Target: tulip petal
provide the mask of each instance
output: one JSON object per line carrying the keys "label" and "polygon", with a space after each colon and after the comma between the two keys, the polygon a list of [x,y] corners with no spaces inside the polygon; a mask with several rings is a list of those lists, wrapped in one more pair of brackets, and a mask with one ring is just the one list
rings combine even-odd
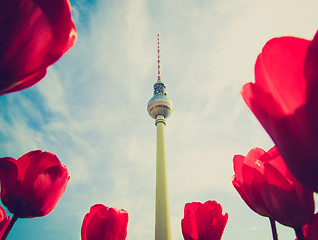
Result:
{"label": "tulip petal", "polygon": [[[261,155],[253,154],[254,151],[261,153],[258,149],[253,148],[245,158],[245,159],[240,156],[239,158],[234,157],[234,165],[240,165],[238,166],[234,166],[235,174],[233,181],[233,185],[247,205],[254,211],[260,215],[269,217],[282,224],[293,228],[302,226],[314,215],[314,203],[313,192],[309,190],[298,182],[288,169],[282,157],[275,146],[273,148]],[[246,168],[239,167],[245,164]],[[244,175],[250,175],[247,177]]]}
{"label": "tulip petal", "polygon": [[82,226],[81,231],[82,240],[124,240],[127,234],[128,214],[125,210],[118,210],[114,208],[109,208],[101,204],[97,204],[91,207],[90,211],[84,218]]}
{"label": "tulip petal", "polygon": [[0,38],[0,95],[15,91],[21,90],[31,86],[40,80],[45,76],[47,67],[56,61],[67,51],[73,46],[76,41],[76,30],[71,18],[71,10],[69,0],[49,0],[45,1],[39,0],[27,0],[11,1],[1,0],[0,21],[0,32],[7,37]]}
{"label": "tulip petal", "polygon": [[95,204],[95,205],[91,207],[89,213],[86,214],[83,220],[82,226],[81,229],[81,239],[83,240],[87,240],[87,226],[91,218],[101,209],[105,207],[104,205],[100,204]]}
{"label": "tulip petal", "polygon": [[[67,170],[65,166],[55,166],[47,169],[39,174],[35,180],[33,186],[33,190],[30,194],[29,199],[35,199],[29,204],[30,210],[34,209],[34,216],[42,216],[46,215],[52,211],[55,207],[60,198],[62,197],[66,189],[67,184],[70,177]],[[28,216],[32,216],[29,213]]]}
{"label": "tulip petal", "polygon": [[318,177],[317,173],[318,169],[318,129],[317,125],[318,119],[318,110],[317,106],[318,98],[318,73],[317,69],[318,61],[318,33],[312,41],[290,37],[277,38],[269,41],[264,47],[262,52],[258,58],[255,67],[255,83],[248,83],[242,89],[241,93],[246,103],[253,112],[275,143],[279,151],[282,155],[287,166],[296,178],[308,187],[317,192],[318,192]]}
{"label": "tulip petal", "polygon": [[6,230],[6,229],[8,226],[10,222],[10,217],[8,216],[7,218],[5,210],[1,207],[0,208],[0,238],[1,238]]}
{"label": "tulip petal", "polygon": [[305,77],[308,82],[308,85],[313,85],[313,84],[317,85],[318,77],[318,71],[317,67],[318,61],[318,30],[317,32],[310,44],[305,58],[304,69],[304,73]]}
{"label": "tulip petal", "polygon": [[291,37],[283,37],[279,38],[275,38],[267,42],[257,60],[255,66],[255,85],[263,89],[266,89],[272,96],[275,101],[280,103],[280,107],[285,114],[293,113],[295,110],[305,102],[305,97],[306,82],[303,75],[303,70],[305,55],[309,44],[309,40]]}
{"label": "tulip petal", "polygon": [[[199,207],[196,213],[197,233],[198,231],[199,240],[203,240],[207,239],[212,240],[220,240],[224,230],[227,221],[228,215],[224,216],[222,214],[222,208],[220,204],[219,204],[215,201],[208,201]],[[224,218],[226,218],[226,221],[224,221]]]}
{"label": "tulip petal", "polygon": [[267,210],[264,206],[264,204],[258,192],[254,188],[254,177],[256,170],[255,171],[256,161],[266,152],[259,148],[254,148],[250,150],[246,157],[239,155],[235,155],[233,159],[234,166],[234,170],[235,174],[233,178],[232,183],[235,188],[238,192],[246,204],[254,211],[259,214],[263,216],[270,216]]}
{"label": "tulip petal", "polygon": [[29,218],[43,216],[51,212],[64,193],[69,177],[68,172],[65,166],[61,164],[55,154],[38,150],[30,152],[24,155],[17,160],[8,157],[6,158],[0,158],[0,169],[1,191],[1,199],[3,203],[8,209],[12,213],[21,218]]}
{"label": "tulip petal", "polygon": [[318,240],[318,213],[316,213],[312,219],[304,226],[303,225],[303,230],[302,228],[305,238],[305,239],[312,240]]}
{"label": "tulip petal", "polygon": [[1,190],[1,199],[4,203],[8,201],[8,196],[13,196],[17,195],[15,190],[19,183],[18,180],[18,168],[16,165],[16,161],[14,158],[8,157],[3,157],[5,158],[0,158],[0,170]]}
{"label": "tulip petal", "polygon": [[38,82],[46,75],[47,71],[45,68],[44,70],[40,70],[37,72],[33,74],[31,74],[26,77],[19,80],[9,82],[6,77],[4,80],[1,80],[0,78],[0,89],[4,89],[1,91],[0,90],[0,95],[2,95],[1,92],[6,93],[18,91],[22,90],[31,86],[32,86]]}
{"label": "tulip petal", "polygon": [[297,198],[290,199],[292,195],[296,195],[294,189],[290,186],[288,181],[282,176],[281,176],[279,172],[274,169],[267,169],[261,174],[255,174],[255,184],[259,189],[260,197],[264,203],[264,205],[269,213],[268,217],[272,218],[284,225],[289,225],[289,221],[293,222],[298,219],[294,219],[295,215],[295,210],[292,208],[294,207],[298,208],[300,206]]}
{"label": "tulip petal", "polygon": [[40,150],[35,150],[37,151],[32,151],[25,154],[19,158],[17,159],[17,163],[19,170],[19,179],[23,179],[25,184],[29,186],[32,185],[35,179],[38,175],[38,174],[46,169],[47,169],[54,166],[59,166],[61,165],[59,160],[56,155],[48,152],[44,152]]}
{"label": "tulip petal", "polygon": [[224,230],[228,218],[228,214],[222,215],[222,206],[215,201],[208,201],[203,204],[199,202],[186,203],[184,210],[184,217],[181,222],[182,232],[183,236],[185,240],[220,240]]}
{"label": "tulip petal", "polygon": [[195,214],[198,208],[200,207],[201,203],[197,202],[193,202],[191,203],[187,203],[185,204],[184,213],[184,218],[181,220],[182,232],[185,240],[194,240],[198,239],[196,224]]}

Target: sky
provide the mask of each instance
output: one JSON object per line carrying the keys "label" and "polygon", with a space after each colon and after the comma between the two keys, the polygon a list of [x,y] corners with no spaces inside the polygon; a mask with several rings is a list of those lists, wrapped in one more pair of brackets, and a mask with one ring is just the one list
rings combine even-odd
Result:
{"label": "sky", "polygon": [[[55,153],[63,164],[67,166],[71,177],[65,193],[53,211],[46,216],[32,219],[19,219],[9,235],[8,240],[46,239],[50,240],[69,239],[79,240],[83,218],[93,204],[99,203],[128,211],[129,217],[127,240],[154,240],[156,131],[154,121],[147,113],[147,103],[153,94],[153,85],[157,79],[157,34],[160,34],[161,75],[174,108],[165,128],[169,198],[173,240],[182,240],[181,225],[184,206],[187,202],[214,200],[220,203],[229,216],[222,239],[269,240],[271,236],[269,220],[256,214],[246,206],[232,185],[233,167],[233,156],[237,154],[246,155],[251,148],[258,147],[268,151],[274,144],[241,98],[240,91],[245,83],[254,81],[254,64],[265,43],[273,37],[292,36],[312,39],[318,28],[318,2],[314,0],[211,0],[116,0],[72,0],[72,14],[78,33],[78,40],[74,47],[49,69],[45,78],[34,86],[25,90],[0,97],[0,157],[8,156],[18,158],[29,151],[38,149]],[[292,229],[278,224],[279,239],[296,239]]]}

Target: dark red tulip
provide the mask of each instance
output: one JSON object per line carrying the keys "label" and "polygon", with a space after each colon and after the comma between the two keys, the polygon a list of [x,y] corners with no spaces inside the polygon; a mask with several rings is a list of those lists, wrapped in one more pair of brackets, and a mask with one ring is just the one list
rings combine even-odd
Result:
{"label": "dark red tulip", "polygon": [[96,204],[90,208],[90,212],[86,214],[83,220],[81,231],[81,240],[122,240],[126,239],[127,233],[128,218],[128,214],[124,209],[119,210],[112,208],[107,207],[101,204]]}
{"label": "dark red tulip", "polygon": [[71,8],[69,0],[16,0],[12,1],[4,0],[0,0],[0,91],[0,95],[24,89],[33,85],[42,79],[46,74],[47,67],[55,62],[75,44],[77,36],[75,26],[71,18]]}
{"label": "dark red tulip", "polygon": [[234,156],[234,170],[235,174],[232,181],[234,186],[247,205],[255,212],[263,216],[269,217],[279,222],[284,225],[296,228],[300,227],[307,223],[314,213],[314,203],[313,192],[305,187],[296,180],[287,167],[276,147],[274,147],[267,152],[259,148],[255,148],[250,151],[246,157],[239,155]]}
{"label": "dark red tulip", "polygon": [[220,240],[222,236],[224,229],[228,219],[228,213],[223,214],[221,205],[215,201],[208,201],[203,204],[199,202],[186,203],[184,210],[184,217],[181,222],[183,236],[185,240]]}
{"label": "dark red tulip", "polygon": [[[316,213],[312,219],[305,225],[302,228],[303,234],[306,240],[318,240],[318,213]],[[297,238],[295,239],[297,240]]]}
{"label": "dark red tulip", "polygon": [[290,170],[299,181],[314,191],[318,192],[318,96],[318,32],[312,41],[293,37],[287,37],[275,38],[267,42],[257,60],[255,66],[255,83],[248,83],[242,89],[241,93],[246,103],[253,112],[275,143]]}
{"label": "dark red tulip", "polygon": [[1,238],[6,230],[6,229],[10,222],[10,217],[8,216],[7,218],[5,210],[1,207],[0,208],[0,238]]}
{"label": "dark red tulip", "polygon": [[10,157],[0,158],[1,198],[2,202],[8,209],[12,213],[16,216],[22,218],[29,218],[43,216],[51,212],[64,193],[69,179],[70,178],[66,167],[60,163],[59,159],[54,154],[37,150],[28,153],[16,160]]}

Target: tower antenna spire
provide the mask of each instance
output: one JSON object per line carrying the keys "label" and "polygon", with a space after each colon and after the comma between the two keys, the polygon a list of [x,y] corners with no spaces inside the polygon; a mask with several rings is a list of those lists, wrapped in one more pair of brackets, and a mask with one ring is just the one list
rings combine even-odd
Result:
{"label": "tower antenna spire", "polygon": [[160,51],[159,38],[159,34],[157,34],[158,50],[157,48],[158,56],[158,80],[156,81],[161,82],[161,76],[160,61]]}

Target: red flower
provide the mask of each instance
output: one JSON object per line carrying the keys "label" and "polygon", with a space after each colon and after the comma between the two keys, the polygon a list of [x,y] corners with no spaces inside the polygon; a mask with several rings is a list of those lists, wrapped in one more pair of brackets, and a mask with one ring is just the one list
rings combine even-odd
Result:
{"label": "red flower", "polygon": [[232,183],[244,201],[252,210],[261,215],[269,217],[279,222],[284,225],[289,226],[294,228],[303,226],[314,215],[314,203],[313,192],[309,190],[299,183],[287,168],[283,160],[276,147],[274,147],[267,152],[259,148],[255,148],[250,151],[246,157],[239,155],[234,156],[234,170],[235,174]]}
{"label": "red flower", "polygon": [[69,0],[13,0],[15,1],[0,0],[0,95],[24,89],[33,85],[42,79],[46,74],[47,67],[56,61],[73,46],[76,41],[77,36],[75,26],[71,18],[71,8]]}
{"label": "red flower", "polygon": [[[306,240],[318,240],[318,213],[316,213],[312,219],[305,225],[302,228],[302,230]],[[297,240],[297,238],[295,239]]]}
{"label": "red flower", "polygon": [[10,222],[10,217],[8,216],[7,218],[5,210],[1,207],[0,208],[0,238],[1,238],[6,230],[6,229]]}
{"label": "red flower", "polygon": [[181,222],[182,232],[185,240],[217,240],[221,239],[224,229],[228,219],[228,213],[222,214],[222,206],[215,201],[208,201],[203,204],[199,202],[186,203],[184,211],[184,217]]}
{"label": "red flower", "polygon": [[318,32],[312,41],[293,37],[287,37],[275,38],[267,42],[257,60],[255,66],[255,83],[248,83],[242,89],[241,93],[246,103],[253,112],[275,143],[290,170],[298,180],[314,191],[318,192],[318,93]]}
{"label": "red flower", "polygon": [[47,215],[47,214],[51,212],[56,205],[58,201],[62,196],[64,194],[69,177],[68,171],[66,167],[60,163],[59,159],[54,154],[37,150],[28,153],[16,160],[10,157],[0,158],[1,198],[2,202],[8,209],[12,213],[18,217],[23,218],[29,218]]}
{"label": "red flower", "polygon": [[96,204],[90,208],[90,212],[85,215],[82,226],[81,231],[81,236],[82,240],[122,240],[126,239],[127,234],[128,214],[124,209],[118,210],[114,208],[110,208],[105,206],[101,204]]}

